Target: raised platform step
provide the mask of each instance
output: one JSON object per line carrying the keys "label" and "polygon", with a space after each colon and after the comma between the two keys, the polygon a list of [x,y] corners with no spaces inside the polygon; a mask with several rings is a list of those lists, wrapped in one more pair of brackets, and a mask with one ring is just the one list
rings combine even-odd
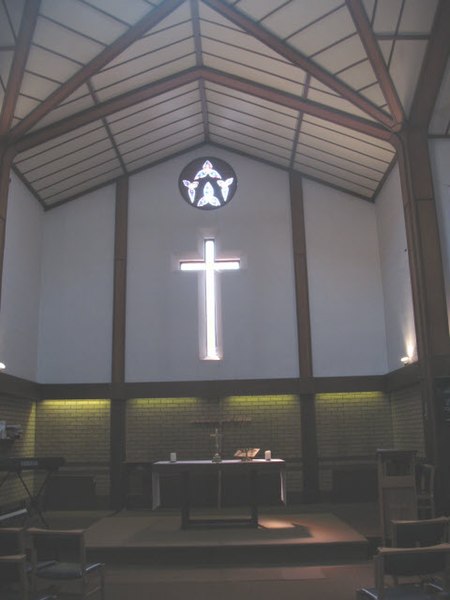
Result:
{"label": "raised platform step", "polygon": [[[333,514],[315,512],[298,514],[289,512],[274,513],[261,511],[258,529],[252,529],[232,526],[208,527],[197,527],[184,530],[180,529],[180,517],[176,511],[160,513],[129,511],[122,512],[102,518],[89,527],[86,533],[87,550],[90,557],[112,563],[123,564],[238,565],[279,564],[340,564],[368,559],[370,551],[369,540]],[[200,518],[214,518],[214,512],[201,511],[196,515]],[[235,519],[237,515],[234,511],[229,514],[230,519]]]}

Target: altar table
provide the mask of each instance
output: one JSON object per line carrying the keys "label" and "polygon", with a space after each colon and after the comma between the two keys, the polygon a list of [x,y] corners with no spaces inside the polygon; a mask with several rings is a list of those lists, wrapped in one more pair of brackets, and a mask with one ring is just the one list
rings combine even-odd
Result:
{"label": "altar table", "polygon": [[[254,459],[250,461],[234,460],[215,462],[208,460],[170,462],[165,460],[153,463],[152,470],[153,510],[161,505],[160,490],[160,474],[177,474],[180,479],[181,505],[181,529],[202,525],[242,525],[252,527],[258,527],[258,476],[265,473],[274,472],[279,474],[280,496],[281,501],[285,504],[286,500],[286,490],[285,461],[280,459],[265,460],[261,459]],[[222,473],[228,471],[243,473],[249,480],[250,495],[249,502],[251,515],[247,518],[211,518],[207,519],[191,518],[190,478],[193,473],[208,474],[212,473],[217,474],[219,507],[220,505],[221,481]]]}

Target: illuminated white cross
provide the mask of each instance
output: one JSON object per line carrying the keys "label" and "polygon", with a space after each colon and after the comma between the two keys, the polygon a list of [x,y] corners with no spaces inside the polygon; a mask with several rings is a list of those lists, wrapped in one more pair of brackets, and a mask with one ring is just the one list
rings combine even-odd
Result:
{"label": "illuminated white cross", "polygon": [[205,360],[220,360],[220,343],[218,337],[217,303],[216,290],[216,272],[240,269],[240,259],[227,259],[215,260],[215,239],[205,239],[204,244],[204,260],[192,260],[180,261],[180,270],[201,272],[205,274],[204,298],[206,329],[206,347]]}

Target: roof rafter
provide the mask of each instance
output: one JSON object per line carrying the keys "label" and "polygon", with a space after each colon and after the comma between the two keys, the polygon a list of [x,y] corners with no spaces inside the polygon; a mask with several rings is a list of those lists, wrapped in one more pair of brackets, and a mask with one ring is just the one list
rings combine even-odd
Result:
{"label": "roof rafter", "polygon": [[270,48],[332,89],[361,110],[389,128],[393,127],[395,123],[391,117],[368,100],[310,59],[285,43],[270,32],[230,5],[221,0],[201,0],[207,5]]}
{"label": "roof rafter", "polygon": [[139,21],[108,46],[52,93],[11,130],[11,138],[16,139],[25,133],[96,73],[147,32],[158,24],[186,0],[166,0],[149,12]]}
{"label": "roof rafter", "polygon": [[367,135],[379,139],[390,141],[392,135],[391,131],[376,123],[344,112],[313,101],[271,88],[267,86],[233,76],[208,68],[202,68],[200,74],[205,80],[275,103],[295,110],[302,111],[308,114]]}
{"label": "roof rafter", "polygon": [[15,109],[21,86],[33,36],[40,8],[41,0],[27,0],[23,12],[14,55],[8,79],[2,112],[0,118],[0,135],[4,135],[9,129],[14,116]]}
{"label": "roof rafter", "polygon": [[300,97],[260,84],[205,67],[194,67],[176,75],[142,87],[74,114],[35,132],[31,133],[17,141],[14,145],[18,153],[22,152],[107,116],[190,83],[205,80],[288,107],[311,115],[381,140],[390,141],[392,133],[387,129],[378,124]]}
{"label": "roof rafter", "polygon": [[450,2],[447,0],[440,0],[439,4],[436,11],[434,23],[430,39],[422,66],[417,86],[410,113],[410,124],[415,127],[421,127],[428,128],[432,113],[439,91],[448,60],[450,59]]}
{"label": "roof rafter", "polygon": [[376,75],[379,84],[394,119],[394,129],[399,130],[405,118],[403,108],[378,44],[361,0],[346,0],[347,6],[366,52],[370,63]]}

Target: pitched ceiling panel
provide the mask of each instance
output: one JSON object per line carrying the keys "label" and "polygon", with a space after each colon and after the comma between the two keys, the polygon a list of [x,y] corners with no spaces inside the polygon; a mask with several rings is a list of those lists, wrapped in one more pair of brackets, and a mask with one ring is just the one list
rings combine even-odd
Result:
{"label": "pitched ceiling panel", "polygon": [[198,113],[185,118],[181,125],[177,122],[170,122],[159,128],[150,131],[138,137],[122,142],[118,140],[118,147],[122,157],[127,160],[130,159],[125,157],[131,153],[135,153],[138,149],[151,147],[153,143],[166,138],[172,135],[176,135],[179,130],[186,129],[190,129],[203,124],[202,115]]}
{"label": "pitched ceiling panel", "polygon": [[[330,144],[323,144],[327,149],[320,149],[308,144],[302,143],[298,143],[296,152],[298,156],[303,155],[317,160],[325,164],[329,163],[335,167],[344,169],[347,171],[351,171],[360,176],[378,182],[383,176],[384,170],[377,170],[371,166],[365,166],[362,162],[355,159],[350,159],[342,154],[337,147],[334,147]],[[313,139],[303,135],[302,141],[314,141]],[[369,159],[367,161],[373,163],[373,160]]]}
{"label": "pitched ceiling panel", "polygon": [[46,116],[42,118],[32,130],[40,129],[52,123],[68,117],[78,112],[86,109],[94,105],[94,101],[86,85],[79,88],[75,93],[70,96],[62,103],[58,107],[51,111]]}
{"label": "pitched ceiling panel", "polygon": [[230,4],[235,5],[238,9],[251,16],[255,21],[259,21],[265,18],[270,13],[280,8],[284,4],[286,3],[286,0],[225,0]]}
{"label": "pitched ceiling panel", "polygon": [[195,134],[195,130],[189,131],[189,137],[181,137],[178,139],[172,139],[160,149],[158,151],[154,146],[154,151],[149,154],[144,153],[138,158],[126,165],[131,173],[144,168],[151,167],[153,164],[170,157],[177,153],[190,150],[195,146],[205,141],[204,138],[203,132],[200,127]]}
{"label": "pitched ceiling panel", "polygon": [[[366,59],[366,53],[359,36],[355,34],[314,55],[314,61],[332,73],[336,73],[357,62]],[[373,73],[373,80],[375,80],[375,76]],[[369,64],[370,72],[372,70]]]}
{"label": "pitched ceiling panel", "polygon": [[94,162],[99,158],[101,159],[105,153],[110,153],[112,149],[111,142],[106,136],[104,138],[93,143],[88,146],[81,147],[75,151],[68,153],[41,166],[25,173],[27,179],[30,183],[35,184],[37,189],[41,189],[43,186],[42,182],[48,178],[54,177],[55,173],[60,178],[64,178],[66,174],[66,169],[68,169],[73,165],[91,160]]}
{"label": "pitched ceiling panel", "polygon": [[429,133],[433,134],[450,136],[450,58],[447,62],[446,70],[435,106],[434,113],[430,123]]}
{"label": "pitched ceiling panel", "polygon": [[111,43],[127,30],[126,25],[86,4],[82,2],[70,0],[42,0],[40,14],[66,27],[101,43],[107,45]]}
{"label": "pitched ceiling panel", "polygon": [[68,186],[58,193],[54,193],[44,198],[43,199],[46,205],[50,207],[75,196],[78,196],[104,184],[111,182],[116,178],[122,174],[122,170],[119,165],[103,171],[99,170],[95,173],[90,175],[84,179],[82,177],[78,178],[78,181],[72,181]]}
{"label": "pitched ceiling panel", "polygon": [[348,192],[353,193],[362,198],[371,199],[373,195],[373,190],[359,185],[352,182],[343,177],[336,176],[328,172],[326,168],[317,168],[299,161],[294,163],[294,168],[306,176],[318,181]]}
{"label": "pitched ceiling panel", "polygon": [[[102,73],[114,70],[118,78],[123,78],[122,72],[124,68],[128,73],[143,70],[142,65],[142,60],[151,65],[166,59],[164,55],[154,57],[153,53],[166,49],[169,53],[172,46],[193,38],[193,32],[191,23],[182,21],[173,26],[169,29],[159,30],[143,37],[134,43],[100,71],[100,79]],[[171,51],[178,56],[182,47],[180,45],[177,49]]]}
{"label": "pitched ceiling panel", "polygon": [[342,0],[316,0],[313,2],[306,2],[303,0],[293,0],[290,2],[285,3],[271,13],[262,20],[263,25],[273,32],[283,40],[294,34],[300,27],[304,27],[336,9],[343,4]]}
{"label": "pitched ceiling panel", "polygon": [[356,107],[350,102],[344,99],[316,80],[311,80],[307,97],[308,99],[326,106],[369,120],[375,121],[363,111]]}
{"label": "pitched ceiling panel", "polygon": [[248,125],[243,121],[211,115],[209,122],[210,129],[215,130],[220,128],[236,135],[241,136],[242,140],[257,145],[270,145],[275,146],[289,153],[291,152],[292,145],[293,131],[291,137],[286,137],[261,129],[255,128],[254,126]]}
{"label": "pitched ceiling panel", "polygon": [[[113,17],[130,25],[134,24],[146,14],[151,8],[148,3],[143,0],[128,0],[125,2],[111,2],[111,0],[85,0],[86,3],[97,9],[109,14]],[[155,5],[161,2],[153,2]]]}
{"label": "pitched ceiling panel", "polygon": [[[14,46],[15,42],[16,35],[14,29],[11,25],[8,13],[5,8],[4,4],[0,2],[0,35],[1,45],[6,46]],[[2,58],[0,54],[0,62]]]}
{"label": "pitched ceiling panel", "polygon": [[196,122],[201,121],[202,114],[200,101],[174,111],[169,111],[167,114],[159,116],[118,132],[114,135],[116,143],[122,148],[125,143],[141,139],[149,135],[156,136],[158,131],[164,129],[168,126],[177,126],[182,127],[195,117]]}
{"label": "pitched ceiling panel", "polygon": [[208,114],[210,118],[221,119],[229,119],[234,122],[243,123],[251,127],[256,131],[262,131],[292,140],[293,138],[297,123],[297,119],[278,119],[276,115],[272,114],[264,114],[264,111],[253,110],[255,107],[251,104],[241,104],[233,106],[228,106],[221,103],[221,97],[217,98],[217,103],[214,99],[214,95],[210,93],[208,96]]}
{"label": "pitched ceiling panel", "polygon": [[8,19],[10,22],[15,36],[17,37],[20,27],[23,12],[25,5],[25,0],[5,0],[4,4],[7,11]]}
{"label": "pitched ceiling panel", "polygon": [[82,64],[86,63],[99,53],[105,46],[94,39],[82,35],[44,17],[38,18],[33,40],[34,44],[60,55],[69,57]]}
{"label": "pitched ceiling panel", "polygon": [[195,65],[195,54],[193,53],[170,62],[157,66],[151,70],[131,76],[123,80],[101,88],[96,88],[99,101],[103,102],[109,99],[133,90],[137,88],[174,75],[184,70],[191,68]]}
{"label": "pitched ceiling panel", "polygon": [[24,73],[21,91],[21,95],[27,96],[39,100],[43,100],[53,91],[59,86],[58,82],[47,78],[36,75],[30,72]]}
{"label": "pitched ceiling panel", "polygon": [[113,170],[116,171],[119,166],[118,160],[114,156],[111,160],[101,164],[92,166],[86,165],[85,168],[74,174],[62,179],[58,182],[45,188],[41,193],[41,198],[49,198],[63,191],[93,179],[96,177],[100,176]]}
{"label": "pitched ceiling panel", "polygon": [[[170,64],[189,55],[193,56],[195,51],[192,37],[182,41],[151,50],[131,60],[116,65],[103,70],[92,78],[92,82],[95,88],[100,91],[108,87],[114,86],[116,82],[129,81],[139,78],[148,74],[151,82],[152,78],[151,72],[156,69],[161,70],[159,65]],[[195,66],[195,61],[191,58],[190,66]]]}
{"label": "pitched ceiling panel", "polygon": [[63,156],[70,154],[106,138],[107,134],[101,122],[98,121],[78,130],[52,140],[28,151],[22,153],[16,157],[15,164],[18,165],[21,171],[26,174],[31,170],[52,162]]}
{"label": "pitched ceiling panel", "polygon": [[203,65],[214,68],[286,91],[297,94],[302,94],[306,73],[245,32],[235,27],[214,11],[205,6],[201,5],[200,14],[201,18],[200,25],[201,37]]}
{"label": "pitched ceiling panel", "polygon": [[113,166],[117,166],[117,154],[113,148],[104,152],[100,153],[78,162],[64,167],[64,172],[56,172],[33,183],[34,187],[42,197],[48,193],[53,193],[58,185],[65,185],[81,175],[88,175],[92,171],[104,170]]}
{"label": "pitched ceiling panel", "polygon": [[406,41],[398,40],[395,44],[391,63],[390,72],[398,93],[399,97],[406,112],[408,115],[420,72],[420,67],[422,64],[427,45],[427,42],[423,40],[408,40]]}
{"label": "pitched ceiling panel", "polygon": [[292,140],[297,126],[298,112],[288,109],[282,110],[274,104],[237,92],[229,93],[223,88],[209,84],[206,88],[206,95],[209,119],[228,119],[233,122],[243,123],[257,131],[262,131]]}
{"label": "pitched ceiling panel", "polygon": [[376,158],[371,155],[355,150],[349,146],[349,140],[341,139],[335,136],[334,132],[329,132],[325,129],[321,127],[313,127],[310,125],[305,125],[299,137],[299,144],[317,151],[340,157],[351,162],[360,164],[361,168],[367,167],[377,172],[384,172],[390,162]]}
{"label": "pitched ceiling panel", "polygon": [[107,117],[107,121],[113,133],[117,133],[130,127],[137,125],[144,120],[154,118],[166,114],[172,110],[178,109],[197,101],[200,102],[200,95],[197,82],[180,87],[175,90],[171,91],[137,104]]}
{"label": "pitched ceiling panel", "polygon": [[266,145],[253,145],[243,140],[242,136],[237,136],[232,132],[220,129],[210,131],[211,142],[225,146],[234,151],[244,153],[254,158],[258,158],[284,168],[289,168],[290,164],[290,152],[283,153],[279,148]]}
{"label": "pitched ceiling panel", "polygon": [[328,162],[324,162],[308,154],[296,153],[294,161],[295,165],[314,169],[318,171],[326,171],[326,174],[341,179],[343,183],[349,183],[357,186],[364,190],[367,195],[369,195],[378,187],[378,181],[364,177],[354,172],[351,168],[349,169],[336,166],[332,163]]}
{"label": "pitched ceiling panel", "polygon": [[302,132],[307,127],[316,127],[323,130],[323,135],[328,137],[335,136],[341,139],[343,147],[348,146],[358,151],[371,156],[375,156],[389,163],[395,153],[393,148],[389,143],[352,130],[332,123],[327,123],[317,118],[305,115],[302,124]]}
{"label": "pitched ceiling panel", "polygon": [[194,145],[199,140],[204,141],[203,123],[199,123],[191,127],[179,128],[172,133],[167,135],[161,136],[145,146],[130,152],[122,155],[125,163],[130,170],[136,169],[138,164],[142,164],[142,159],[144,156],[148,157],[148,162],[152,162],[156,160],[155,155],[160,155],[169,156],[186,148],[188,144]]}
{"label": "pitched ceiling panel", "polygon": [[401,13],[403,0],[377,0],[373,23],[373,28],[376,33],[391,34],[395,34]]}
{"label": "pitched ceiling panel", "polygon": [[319,20],[315,21],[306,27],[302,27],[299,32],[293,34],[287,39],[288,43],[299,51],[307,56],[311,56],[333,45],[338,41],[347,38],[355,33],[355,27],[352,19],[346,7],[342,5],[340,8],[328,16]]}
{"label": "pitched ceiling panel", "polygon": [[30,50],[26,70],[37,75],[50,78],[59,82],[63,82],[80,69],[80,63],[76,62],[69,58],[64,57],[32,44]]}
{"label": "pitched ceiling panel", "polygon": [[406,0],[405,6],[403,11],[399,28],[399,33],[404,34],[412,33],[417,34],[429,34],[433,25],[434,15],[438,4],[438,0],[428,0],[424,3],[423,0]]}

